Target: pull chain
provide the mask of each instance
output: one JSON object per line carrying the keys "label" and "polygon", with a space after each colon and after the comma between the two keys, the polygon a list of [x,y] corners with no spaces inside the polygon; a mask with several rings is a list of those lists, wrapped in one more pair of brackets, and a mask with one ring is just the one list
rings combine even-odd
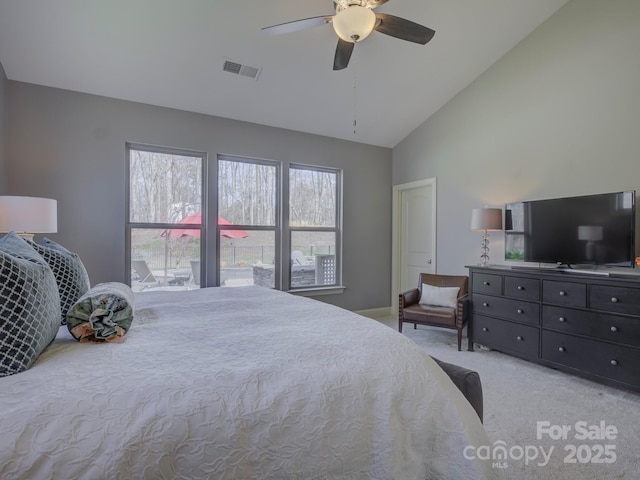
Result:
{"label": "pull chain", "polygon": [[353,69],[353,128],[353,135],[355,136],[357,133],[357,92],[356,88],[357,82],[357,54],[356,54],[352,65]]}

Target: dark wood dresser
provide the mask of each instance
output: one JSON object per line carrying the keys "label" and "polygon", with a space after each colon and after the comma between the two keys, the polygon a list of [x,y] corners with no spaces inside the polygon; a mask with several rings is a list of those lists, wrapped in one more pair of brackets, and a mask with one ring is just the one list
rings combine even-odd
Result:
{"label": "dark wood dresser", "polygon": [[520,269],[503,266],[469,266],[471,304],[470,341],[508,354],[587,377],[608,384],[640,391],[640,277],[632,274],[607,276],[542,269]]}

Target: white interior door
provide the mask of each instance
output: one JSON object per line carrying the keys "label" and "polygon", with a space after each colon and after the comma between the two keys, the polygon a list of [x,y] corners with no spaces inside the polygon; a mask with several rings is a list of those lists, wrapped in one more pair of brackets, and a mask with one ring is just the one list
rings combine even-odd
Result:
{"label": "white interior door", "polygon": [[401,262],[402,267],[401,286],[403,291],[416,286],[419,273],[434,273],[433,264],[433,248],[431,236],[432,223],[430,186],[422,186],[403,191],[401,199],[402,209],[402,220],[401,239],[402,243],[401,252],[402,257]]}
{"label": "white interior door", "polygon": [[393,298],[395,302],[398,293],[416,287],[420,273],[436,273],[436,189],[435,178],[427,180],[394,186],[394,267]]}

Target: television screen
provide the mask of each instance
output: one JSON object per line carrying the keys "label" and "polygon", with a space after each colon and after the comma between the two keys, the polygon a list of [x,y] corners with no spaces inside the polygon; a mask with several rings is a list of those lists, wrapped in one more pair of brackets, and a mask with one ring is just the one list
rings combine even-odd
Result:
{"label": "television screen", "polygon": [[510,260],[521,260],[529,262],[554,263],[573,265],[590,264],[595,265],[630,266],[634,263],[635,191],[622,192],[552,199],[520,202],[506,205],[505,212],[505,259]]}

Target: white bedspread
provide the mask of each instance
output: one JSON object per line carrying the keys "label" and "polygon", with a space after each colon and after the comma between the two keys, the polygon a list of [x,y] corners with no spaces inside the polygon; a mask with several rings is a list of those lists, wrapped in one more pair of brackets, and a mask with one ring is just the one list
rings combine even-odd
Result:
{"label": "white bedspread", "polygon": [[29,371],[0,379],[0,479],[200,479],[468,479],[494,478],[490,465],[464,459],[464,446],[490,444],[473,409],[440,368],[412,342],[386,326],[330,305],[257,286],[138,294],[134,322],[123,344],[81,344],[72,339],[65,326]]}

